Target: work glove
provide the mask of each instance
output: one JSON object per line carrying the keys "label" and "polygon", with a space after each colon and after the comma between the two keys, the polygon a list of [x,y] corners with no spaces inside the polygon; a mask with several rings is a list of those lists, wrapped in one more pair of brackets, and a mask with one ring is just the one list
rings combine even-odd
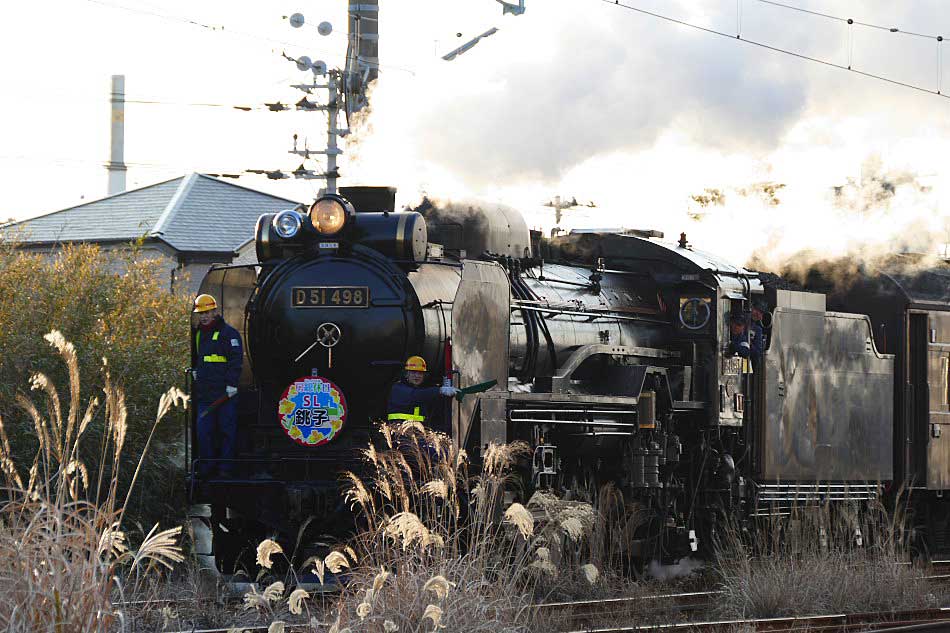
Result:
{"label": "work glove", "polygon": [[228,397],[228,398],[232,398],[237,394],[238,390],[236,387],[231,386],[227,386],[226,389],[226,393]]}
{"label": "work glove", "polygon": [[452,386],[452,381],[450,377],[444,377],[442,386],[445,387]]}
{"label": "work glove", "polygon": [[447,397],[454,397],[458,393],[458,389],[452,386],[444,386],[440,388],[440,395]]}

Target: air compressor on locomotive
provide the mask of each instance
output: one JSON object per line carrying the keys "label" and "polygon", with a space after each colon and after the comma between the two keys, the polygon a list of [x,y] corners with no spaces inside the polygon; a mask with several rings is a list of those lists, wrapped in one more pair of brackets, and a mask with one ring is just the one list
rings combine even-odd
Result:
{"label": "air compressor on locomotive", "polygon": [[[871,317],[825,310],[825,295],[790,291],[764,284],[758,275],[691,248],[683,235],[678,244],[666,243],[653,231],[572,233],[547,239],[528,230],[522,217],[509,209],[423,205],[414,211],[395,212],[393,189],[353,188],[318,199],[310,208],[261,216],[256,229],[257,266],[213,267],[200,289],[219,297],[229,323],[245,323],[246,359],[239,395],[239,452],[229,477],[201,481],[198,460],[192,461],[192,500],[209,505],[213,552],[221,572],[232,572],[262,537],[296,542],[304,525],[308,540],[347,533],[351,520],[340,498],[338,472],[359,469],[358,451],[371,440],[375,422],[385,418],[387,393],[409,355],[420,355],[462,387],[495,379],[497,387],[446,408],[442,422],[475,461],[489,442],[528,441],[534,455],[519,468],[525,495],[542,488],[570,498],[592,498],[604,484],[614,484],[631,510],[648,518],[626,545],[634,557],[674,559],[711,548],[713,532],[727,519],[769,515],[806,500],[866,501],[882,495],[883,484],[909,476],[894,467],[894,424],[911,424],[895,406],[895,355],[879,352]],[[728,352],[730,316],[747,315],[753,298],[768,302],[769,346],[752,369]],[[918,496],[924,508],[939,508],[933,534],[946,529],[940,492],[925,485]]]}

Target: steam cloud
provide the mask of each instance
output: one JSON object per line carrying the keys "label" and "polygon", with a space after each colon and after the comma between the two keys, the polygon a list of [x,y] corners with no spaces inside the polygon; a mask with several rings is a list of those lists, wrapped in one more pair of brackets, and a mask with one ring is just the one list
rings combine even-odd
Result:
{"label": "steam cloud", "polygon": [[[684,230],[693,244],[733,262],[777,270],[807,249],[811,259],[846,256],[870,259],[885,252],[938,252],[947,241],[947,180],[942,159],[950,148],[946,103],[938,99],[666,24],[600,3],[534,2],[524,16],[499,23],[500,33],[453,62],[438,62],[416,73],[383,72],[371,98],[373,111],[358,147],[347,151],[363,181],[398,184],[402,204],[414,205],[426,194],[446,199],[504,200],[524,213],[532,226],[551,227],[554,213],[539,206],[556,193],[596,201],[598,209],[564,212],[566,226],[656,228],[674,237]],[[743,31],[747,36],[838,62],[847,61],[848,36],[835,25],[801,22],[775,7],[744,2]],[[855,67],[920,83],[932,82],[936,62],[930,49],[927,67],[915,42],[886,33],[864,32],[856,38]],[[860,2],[839,9],[922,32],[950,31],[950,16],[934,16],[924,8]],[[736,19],[717,4],[645,2],[644,7],[723,30],[734,28]],[[402,24],[391,24],[394,14],[381,15],[383,40],[413,21],[412,10],[425,11],[424,2],[400,5]]]}

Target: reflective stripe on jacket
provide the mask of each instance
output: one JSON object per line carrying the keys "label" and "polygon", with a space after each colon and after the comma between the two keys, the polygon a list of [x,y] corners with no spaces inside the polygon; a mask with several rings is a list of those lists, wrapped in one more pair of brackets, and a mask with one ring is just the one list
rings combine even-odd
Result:
{"label": "reflective stripe on jacket", "polygon": [[195,366],[197,374],[193,390],[195,401],[212,402],[225,394],[227,386],[238,386],[243,362],[243,349],[241,339],[237,330],[225,323],[222,319],[218,318],[214,324],[214,329],[204,333],[200,328],[195,331]]}
{"label": "reflective stripe on jacket", "polygon": [[413,408],[413,413],[388,413],[388,420],[392,421],[396,420],[412,421],[425,422],[425,416],[421,414],[421,407],[417,406]]}
{"label": "reflective stripe on jacket", "polygon": [[388,420],[409,420],[424,422],[429,412],[429,407],[439,401],[440,395],[440,387],[414,387],[403,380],[394,384],[391,390],[387,408]]}

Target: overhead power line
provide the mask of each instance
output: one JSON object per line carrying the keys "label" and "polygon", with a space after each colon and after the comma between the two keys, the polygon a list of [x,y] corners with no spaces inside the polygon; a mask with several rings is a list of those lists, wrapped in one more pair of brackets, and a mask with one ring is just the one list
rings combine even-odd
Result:
{"label": "overhead power line", "polygon": [[210,103],[201,103],[181,102],[157,100],[146,100],[126,99],[124,103],[154,105],[166,105],[190,107],[205,107],[228,108],[246,112],[256,111],[271,112],[296,111],[313,111],[325,107],[305,100],[301,100],[295,104],[286,104],[279,101],[271,103],[265,103],[261,105],[245,105]]}
{"label": "overhead power line", "polygon": [[[125,165],[136,170],[155,171],[191,171],[214,177],[231,179],[265,177],[270,180],[293,179],[311,180],[330,176],[339,177],[339,172],[319,172],[306,168],[303,162],[293,170],[272,169],[255,169],[233,168],[229,169],[213,168],[204,169],[197,166],[154,162],[137,162],[125,161]],[[0,155],[0,163],[7,162],[41,164],[47,168],[90,169],[103,166],[104,161],[89,159],[32,155]],[[304,162],[316,159],[306,155]]]}
{"label": "overhead power line", "polygon": [[758,0],[759,2],[803,13],[809,14],[852,25],[857,25],[868,28],[875,29],[908,36],[931,39],[938,41],[943,41],[943,36],[939,35],[929,35],[887,26],[875,24],[851,18],[846,18],[782,3],[774,0]]}
{"label": "overhead power line", "polygon": [[[599,0],[603,3],[619,7],[693,29],[733,40],[737,40],[758,47],[834,68],[851,72],[856,74],[925,93],[949,99],[950,95],[942,94],[940,87],[940,82],[938,77],[938,88],[935,90],[873,73],[856,69],[849,65],[845,65],[786,49],[766,43],[742,37],[740,33],[730,33],[703,26],[620,2],[619,0]],[[938,57],[938,74],[942,71],[939,54]],[[938,47],[943,41],[943,37],[935,36],[938,40]]]}
{"label": "overhead power line", "polygon": [[936,59],[937,63],[936,84],[936,94],[942,94],[942,76],[943,56],[942,43],[945,38],[941,35],[934,35],[905,30],[897,27],[871,23],[866,21],[834,15],[802,8],[773,0],[757,0],[762,3],[793,11],[812,15],[845,24],[848,28],[848,70],[853,70],[854,36],[854,25],[903,36],[933,40],[936,44]]}
{"label": "overhead power line", "polygon": [[231,108],[242,111],[248,111],[266,109],[252,106],[235,105],[212,103],[198,103],[152,100],[125,99],[123,103],[130,104],[155,105],[166,105],[192,107],[212,107]]}
{"label": "overhead power line", "polygon": [[203,102],[184,102],[164,99],[159,97],[152,98],[127,98],[122,102],[126,104],[149,105],[161,105],[187,107],[229,108],[245,112],[284,112],[301,111],[310,112],[325,109],[324,105],[310,101],[304,98],[294,102],[290,99],[288,103],[279,100],[274,102],[250,105]]}
{"label": "overhead power line", "polygon": [[[101,167],[106,161],[80,158],[60,157],[40,155],[0,155],[0,162],[6,162],[40,164],[50,167],[81,169],[91,169],[95,167]],[[212,169],[202,169],[193,165],[189,165],[153,162],[135,162],[125,161],[127,167],[144,170],[173,171],[192,171],[213,176],[232,178],[247,177],[244,168],[222,170],[220,167]]]}

